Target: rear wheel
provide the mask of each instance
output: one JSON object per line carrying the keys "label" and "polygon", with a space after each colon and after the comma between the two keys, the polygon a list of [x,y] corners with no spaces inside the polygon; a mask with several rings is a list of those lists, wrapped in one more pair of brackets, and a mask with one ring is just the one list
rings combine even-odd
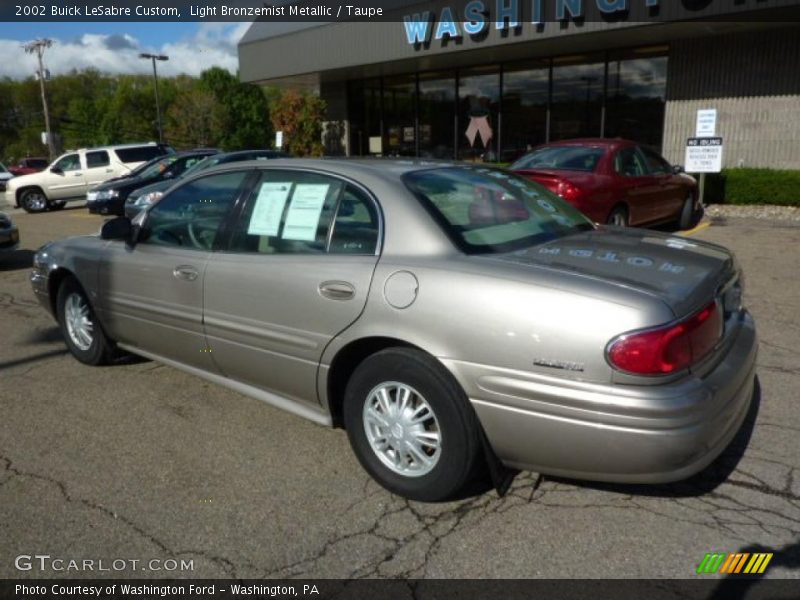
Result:
{"label": "rear wheel", "polygon": [[20,205],[27,213],[36,213],[45,211],[48,207],[48,200],[44,193],[39,188],[33,188],[23,191],[20,197]]}
{"label": "rear wheel", "polygon": [[629,223],[629,218],[627,209],[624,206],[620,205],[614,208],[609,215],[607,222],[610,226],[611,225],[622,227],[627,227]]}
{"label": "rear wheel", "polygon": [[472,480],[480,464],[480,441],[478,421],[463,391],[443,366],[421,351],[405,348],[390,348],[371,356],[359,365],[347,385],[344,404],[344,420],[352,448],[364,468],[381,485],[392,492],[413,500],[434,502],[446,500],[455,496]]}
{"label": "rear wheel", "polygon": [[686,230],[691,228],[693,224],[694,212],[694,198],[690,193],[684,201],[678,221],[678,228],[681,230]]}
{"label": "rear wheel", "polygon": [[113,355],[113,346],[102,330],[85,293],[75,279],[69,278],[64,281],[59,289],[57,300],[58,321],[68,349],[80,362],[91,365],[99,365],[109,363]]}

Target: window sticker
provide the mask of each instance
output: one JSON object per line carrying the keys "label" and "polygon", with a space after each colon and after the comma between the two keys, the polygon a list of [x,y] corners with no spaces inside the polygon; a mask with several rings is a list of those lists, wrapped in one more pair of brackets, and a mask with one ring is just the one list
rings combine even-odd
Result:
{"label": "window sticker", "polygon": [[287,240],[308,241],[315,241],[322,209],[331,184],[296,184],[283,230],[282,238]]}
{"label": "window sticker", "polygon": [[265,182],[261,185],[247,230],[248,235],[277,236],[284,208],[292,186],[292,182]]}

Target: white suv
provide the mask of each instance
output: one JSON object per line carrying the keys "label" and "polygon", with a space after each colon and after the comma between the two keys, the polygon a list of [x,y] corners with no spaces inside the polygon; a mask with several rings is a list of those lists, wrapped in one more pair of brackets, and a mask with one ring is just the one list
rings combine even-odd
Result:
{"label": "white suv", "polygon": [[123,176],[142,163],[158,156],[175,152],[172,148],[163,144],[147,143],[108,146],[67,152],[54,161],[50,166],[41,172],[16,177],[8,181],[6,193],[6,204],[21,207],[28,212],[41,212],[49,209],[61,209],[70,200],[84,200],[88,189],[111,178]]}

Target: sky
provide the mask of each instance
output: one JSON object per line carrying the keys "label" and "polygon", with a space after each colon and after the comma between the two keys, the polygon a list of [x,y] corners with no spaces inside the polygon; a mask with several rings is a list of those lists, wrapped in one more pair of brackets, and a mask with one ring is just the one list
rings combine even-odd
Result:
{"label": "sky", "polygon": [[40,22],[36,23],[15,23],[13,27],[3,27],[0,33],[0,76],[21,79],[33,75],[37,68],[35,55],[26,54],[21,47],[24,42],[43,37],[51,38],[55,43],[44,55],[45,66],[53,76],[77,69],[92,67],[108,73],[152,73],[151,62],[138,58],[140,52],[164,54],[169,56],[169,61],[157,63],[159,75],[171,76],[183,73],[195,75],[212,66],[219,66],[235,73],[238,67],[237,44],[251,23],[170,22],[150,23],[127,22],[109,23]]}

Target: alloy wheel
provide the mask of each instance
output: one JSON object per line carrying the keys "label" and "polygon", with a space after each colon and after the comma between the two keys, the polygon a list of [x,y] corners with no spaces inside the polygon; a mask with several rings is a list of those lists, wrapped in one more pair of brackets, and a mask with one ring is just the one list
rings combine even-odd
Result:
{"label": "alloy wheel", "polygon": [[86,351],[91,347],[94,339],[94,324],[92,321],[88,305],[82,295],[74,292],[68,296],[64,305],[64,315],[68,333],[73,344],[81,350]]}
{"label": "alloy wheel", "polygon": [[393,472],[406,477],[421,477],[433,470],[442,455],[441,430],[436,416],[431,406],[420,393],[408,385],[397,382],[384,382],[377,386],[369,393],[363,409],[363,425],[369,445],[381,462]]}

